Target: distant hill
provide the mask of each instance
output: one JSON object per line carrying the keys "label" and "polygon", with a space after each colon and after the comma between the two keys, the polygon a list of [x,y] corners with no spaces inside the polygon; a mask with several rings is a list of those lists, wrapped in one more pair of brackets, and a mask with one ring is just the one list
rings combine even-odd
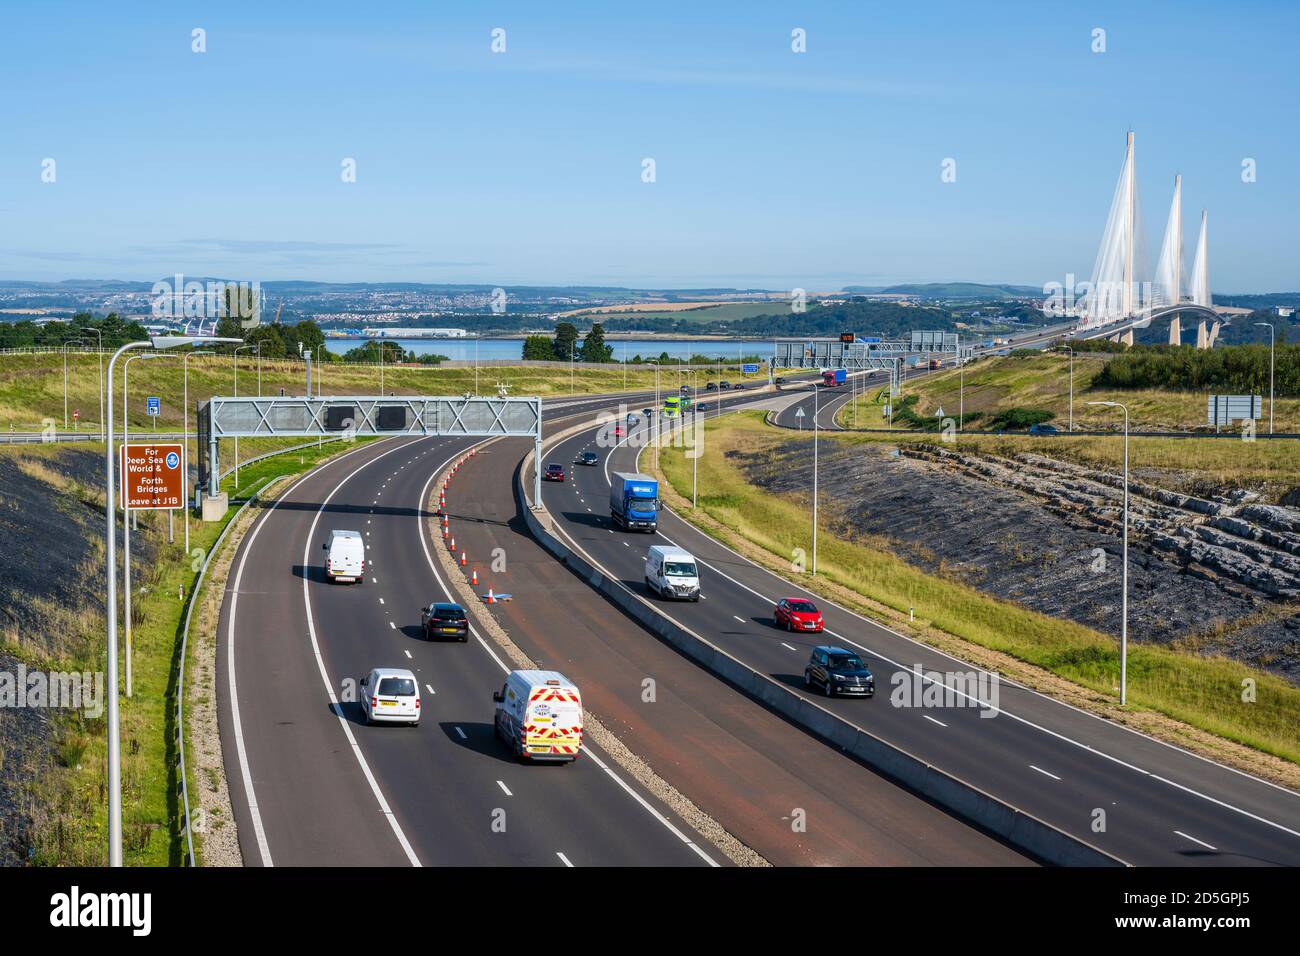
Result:
{"label": "distant hill", "polygon": [[970,299],[986,301],[1006,300],[1043,296],[1042,290],[1036,287],[999,284],[987,284],[964,282],[904,284],[882,287],[845,286],[843,291],[849,293],[872,294],[912,295],[930,299]]}

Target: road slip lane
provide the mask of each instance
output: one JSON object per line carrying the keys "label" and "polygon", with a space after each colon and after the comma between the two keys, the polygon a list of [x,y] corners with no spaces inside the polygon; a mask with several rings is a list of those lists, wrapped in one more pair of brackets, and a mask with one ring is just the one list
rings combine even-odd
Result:
{"label": "road slip lane", "polygon": [[[609,533],[607,516],[594,517],[574,505],[576,495],[599,501],[607,492],[606,467],[578,471],[574,487],[548,486],[544,497],[564,532],[634,591],[644,594],[642,561],[651,543],[674,543],[691,551],[702,564],[703,600],[697,604],[669,604],[650,598],[666,614],[798,693],[803,693],[803,665],[811,643],[832,642],[862,650],[876,675],[878,692],[874,701],[818,699],[821,704],[889,741],[1036,816],[1134,863],[1169,865],[1192,863],[1247,864],[1300,863],[1300,796],[1139,735],[1005,682],[1000,685],[999,714],[991,720],[961,697],[957,706],[890,706],[891,676],[918,663],[931,672],[970,671],[970,667],[817,598],[828,622],[825,636],[789,635],[771,625],[771,602],[801,589],[748,562],[669,513],[662,515],[659,535]],[[592,440],[589,433],[564,442],[551,455],[565,461]],[[623,446],[614,453],[610,469],[634,471],[637,451]],[[1173,832],[1193,833],[1219,849],[1209,856]],[[1064,780],[1060,783],[1032,770],[1028,764],[1050,769]],[[1105,812],[1106,831],[1094,830],[1099,811]],[[736,615],[752,622],[742,627]]]}
{"label": "road slip lane", "polygon": [[[512,439],[494,443],[461,468],[448,497],[451,527],[485,593],[488,586],[512,594],[512,601],[494,606],[492,614],[533,659],[560,669],[581,686],[587,707],[659,774],[747,844],[778,865],[1014,865],[1029,862],[1013,850],[972,829],[809,736],[694,665],[620,613],[532,539],[517,512],[512,488],[515,471],[532,443]],[[594,496],[585,478],[600,469],[569,464],[577,451],[600,449],[590,440],[570,447],[561,459],[575,484],[555,485],[549,491],[576,509],[576,486],[600,512],[593,520],[581,505],[581,527],[592,532],[605,517],[607,495]],[[507,560],[504,570],[493,571],[489,558],[498,547]]]}

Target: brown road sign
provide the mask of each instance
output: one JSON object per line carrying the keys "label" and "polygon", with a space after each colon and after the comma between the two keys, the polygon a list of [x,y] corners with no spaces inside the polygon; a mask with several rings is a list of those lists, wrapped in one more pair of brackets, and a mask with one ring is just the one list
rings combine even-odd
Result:
{"label": "brown road sign", "polygon": [[185,449],[182,443],[140,443],[126,445],[120,449],[121,501],[128,510],[166,510],[179,509],[185,507]]}

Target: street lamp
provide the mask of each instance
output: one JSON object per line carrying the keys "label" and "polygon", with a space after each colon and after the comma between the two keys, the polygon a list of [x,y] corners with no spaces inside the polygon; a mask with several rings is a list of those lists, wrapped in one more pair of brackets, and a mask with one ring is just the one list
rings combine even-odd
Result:
{"label": "street lamp", "polygon": [[[238,355],[240,351],[255,349],[254,345],[245,344],[236,347],[233,351],[233,385],[234,397],[238,397]],[[237,434],[234,439],[235,491],[239,485],[239,438]]]}
{"label": "street lamp", "polygon": [[1270,331],[1270,400],[1269,433],[1272,436],[1274,429],[1274,361],[1275,339],[1275,329],[1273,323],[1262,322],[1258,322],[1254,325],[1268,327]]}
{"label": "street lamp", "polygon": [[[125,638],[125,685],[127,698],[133,697],[132,642],[132,630],[131,609],[132,605],[131,570],[131,530],[127,506],[128,496],[124,493],[123,497],[124,519],[124,559],[123,564],[124,584]],[[124,449],[129,443],[129,399],[128,376],[130,363],[137,360],[148,360],[175,357],[156,353],[143,353],[126,358],[123,364],[123,422],[122,445]],[[126,478],[123,474],[123,486],[125,490]]]}
{"label": "street lamp", "polygon": [[692,380],[692,444],[691,448],[692,456],[692,509],[697,508],[698,474],[698,462],[700,453],[699,440],[700,434],[698,424],[698,377],[700,370],[688,367],[678,369],[679,375],[684,374],[690,375]]}
{"label": "street lamp", "polygon": [[63,391],[65,422],[65,432],[68,428],[69,419],[68,406],[68,390],[67,367],[67,349],[69,345],[84,344],[84,340],[79,339],[65,341],[61,348],[63,355]]}
{"label": "street lamp", "polygon": [[655,370],[655,402],[653,407],[654,425],[654,433],[651,437],[652,443],[658,445],[658,438],[661,428],[660,399],[659,372],[660,368],[658,360],[647,360],[647,364],[654,366]]}
{"label": "street lamp", "polygon": [[1089,405],[1121,408],[1124,413],[1124,450],[1123,454],[1124,468],[1122,555],[1122,596],[1120,697],[1121,707],[1126,704],[1127,623],[1128,543],[1129,509],[1129,411],[1127,405],[1113,401],[1089,401]]}
{"label": "street lamp", "polygon": [[1068,430],[1073,432],[1073,360],[1075,352],[1070,346],[1062,346],[1069,354],[1069,425]]}
{"label": "street lamp", "polygon": [[[183,428],[186,451],[188,456],[190,444],[190,435],[188,427],[188,359],[196,355],[210,355],[214,353],[210,350],[192,350],[182,355],[183,373]],[[190,548],[189,525],[190,510],[191,506],[190,489],[188,478],[188,468],[193,462],[192,458],[187,464],[187,472],[184,477],[187,498],[185,509],[184,540],[185,552],[188,557]]]}
{"label": "street lamp", "polygon": [[812,525],[812,576],[815,577],[817,569],[817,558],[818,502],[819,448],[819,428],[820,390],[814,384],[815,408],[813,419],[814,431],[814,457]]}
{"label": "street lamp", "polygon": [[[106,531],[105,554],[106,581],[105,602],[107,623],[106,660],[107,703],[106,712],[107,736],[107,776],[108,862],[111,867],[122,867],[120,732],[117,653],[118,648],[115,511],[114,504],[116,492],[113,462],[112,432],[113,368],[117,359],[128,350],[148,347],[163,349],[195,343],[195,336],[159,336],[150,340],[130,342],[119,348],[109,360],[106,377],[105,430]],[[124,527],[126,523],[126,513],[124,508]]]}
{"label": "street lamp", "polygon": [[101,436],[107,442],[107,434],[104,429],[104,378],[103,355],[103,338],[102,329],[90,327],[81,327],[81,332],[94,332],[98,337],[98,349],[97,353],[99,368],[99,418],[101,426]]}

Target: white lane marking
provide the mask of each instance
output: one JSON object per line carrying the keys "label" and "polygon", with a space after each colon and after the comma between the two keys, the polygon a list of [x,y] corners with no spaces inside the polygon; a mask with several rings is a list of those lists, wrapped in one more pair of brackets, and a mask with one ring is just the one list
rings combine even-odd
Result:
{"label": "white lane marking", "polygon": [[262,865],[274,866],[253,783],[243,734],[236,680],[235,647],[236,621],[239,589],[248,554],[266,522],[282,501],[288,498],[299,486],[328,465],[364,450],[358,447],[329,462],[324,463],[300,478],[281,496],[276,498],[257,524],[245,543],[232,586],[228,619],[227,650],[228,691],[231,704],[232,722],[242,781]]}
{"label": "white lane marking", "polygon": [[[1300,832],[1284,825],[1181,784],[1176,783],[1120,758],[999,707],[996,712],[1024,725],[1130,770],[1170,785],[1189,794],[1299,838]],[[869,626],[879,627],[887,633],[959,663],[965,663],[955,656],[930,648],[831,602],[827,602],[840,611],[859,619]],[[826,627],[825,633],[850,644],[901,670],[911,670],[883,654]],[[1284,788],[1166,743],[1170,748],[1286,793],[1292,793]],[[697,557],[697,562],[768,603],[770,599],[742,582]],[[737,555],[741,560],[783,583],[790,583],[735,551],[709,539]],[[1027,691],[1050,703],[1054,703],[1086,716],[1097,716],[1031,690]],[[955,689],[955,693],[981,707],[993,710],[987,703],[959,689]],[[1136,734],[1146,741],[1160,743],[1164,742],[1128,728],[1119,727]],[[675,547],[681,547],[659,530],[656,534]],[[923,674],[922,679],[928,683],[935,683],[933,679]]]}
{"label": "white lane marking", "polygon": [[385,600],[381,597],[378,599],[380,604],[383,605],[385,604]]}
{"label": "white lane marking", "polygon": [[426,683],[426,689],[430,695],[436,695],[435,691],[430,684]]}
{"label": "white lane marking", "polygon": [[513,796],[513,795],[507,786],[503,781],[499,780],[496,782],[503,792],[508,796]]}
{"label": "white lane marking", "polygon": [[1050,778],[1059,782],[1062,778],[1056,775],[1034,765],[1029,765],[1031,769]]}
{"label": "white lane marking", "polygon": [[782,646],[783,646],[793,651],[797,651],[797,648],[784,642],[781,642]]}
{"label": "white lane marking", "polygon": [[390,621],[390,629],[396,630],[396,626],[395,623]]}
{"label": "white lane marking", "polygon": [[[583,743],[581,750],[647,811],[712,867],[721,866],[631,787]],[[417,533],[428,564],[441,589],[449,601],[454,601],[450,591],[433,561],[424,532],[424,522],[417,522]],[[471,621],[469,628],[479,644],[506,674],[511,670],[485,641]],[[421,491],[418,501],[426,500],[429,488],[441,468],[433,470]],[[457,726],[456,730],[462,739],[466,739],[463,731]]]}
{"label": "white lane marking", "polygon": [[1217,848],[1207,843],[1189,835],[1179,830],[1175,830],[1174,833],[1188,840],[1213,851],[1217,852]]}
{"label": "white lane marking", "polygon": [[[303,577],[302,591],[309,635],[314,655],[331,707],[380,808],[390,825],[410,864],[417,867],[422,865],[385,797],[359,746],[335,693],[333,684],[324,663],[314,623],[307,578]],[[362,470],[380,459],[402,449],[402,444],[388,451],[381,453],[355,469],[342,479],[325,497],[313,518],[304,546],[303,565],[307,567],[310,557],[311,542],[315,540],[316,527],[328,504],[342,487]]]}
{"label": "white lane marking", "polygon": [[563,863],[566,867],[573,868],[574,866],[565,855],[563,852],[557,852],[557,856]]}
{"label": "white lane marking", "polygon": [[408,659],[412,659],[412,655],[409,649],[404,649],[405,654]]}
{"label": "white lane marking", "polygon": [[926,714],[922,714],[923,718],[928,720],[942,727],[947,727],[948,725],[937,719]]}
{"label": "white lane marking", "polygon": [[455,728],[456,733],[460,736],[461,739],[467,739],[467,736],[463,730],[457,725]]}
{"label": "white lane marking", "polygon": [[745,623],[745,619],[740,617],[741,616],[733,615],[733,618],[737,621],[741,623]]}

